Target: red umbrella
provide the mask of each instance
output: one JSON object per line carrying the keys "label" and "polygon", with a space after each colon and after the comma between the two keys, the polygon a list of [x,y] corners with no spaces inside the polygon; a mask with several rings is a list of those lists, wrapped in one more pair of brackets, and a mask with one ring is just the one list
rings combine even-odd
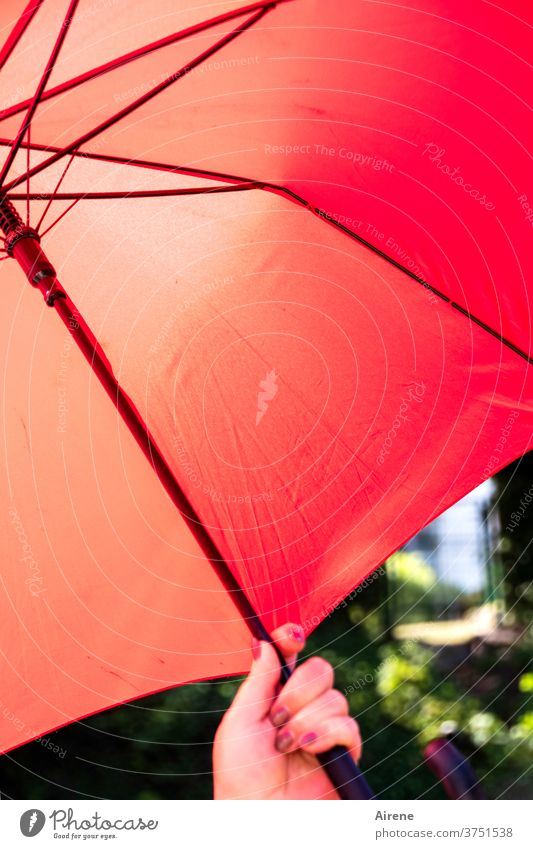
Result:
{"label": "red umbrella", "polygon": [[1,334],[5,473],[2,477],[2,530],[0,747],[5,751],[82,716],[182,682],[245,671],[249,662],[249,628],[259,634],[286,620],[301,621],[310,631],[387,556],[460,497],[530,447],[533,422],[529,288],[533,210],[529,141],[531,128],[528,6],[449,2],[444,13],[429,1],[408,9],[398,3],[296,0],[274,3],[209,2],[201,8],[173,0],[157,3],[98,0],[7,0],[0,11],[5,40],[0,56],[0,134],[2,146],[0,223],[6,237]]}

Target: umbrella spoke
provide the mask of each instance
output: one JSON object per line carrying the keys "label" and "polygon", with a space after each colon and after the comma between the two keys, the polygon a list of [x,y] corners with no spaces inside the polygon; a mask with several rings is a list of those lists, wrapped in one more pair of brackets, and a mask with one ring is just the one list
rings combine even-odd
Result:
{"label": "umbrella spoke", "polygon": [[[139,190],[99,192],[90,192],[37,193],[29,195],[30,199],[41,200],[48,200],[47,210],[53,201],[80,200],[100,200],[154,198],[235,192],[261,188],[263,184],[256,182],[249,182],[232,185],[217,185],[211,186],[169,189]],[[24,200],[28,195],[13,193],[9,196],[11,200]]]}
{"label": "umbrella spoke", "polygon": [[[150,89],[126,107],[108,118],[104,121],[55,153],[50,157],[34,167],[30,172],[31,176],[39,173],[73,151],[79,148],[117,123],[123,118],[131,114],[150,100],[176,82],[181,79],[260,20],[270,10],[276,6],[275,2],[262,6],[260,10],[220,39],[168,78]],[[24,174],[11,181],[5,188],[4,193],[8,192],[25,181],[28,175]],[[10,152],[13,152],[15,145],[17,150],[23,138],[18,137]],[[0,187],[5,176],[4,172],[0,178]],[[78,0],[72,0],[73,4]]]}
{"label": "umbrella spoke", "polygon": [[[38,233],[40,228],[53,200],[57,198],[57,194],[60,187],[74,159],[74,153],[72,153],[66,165],[61,174],[53,191],[48,198],[48,202],[35,228]],[[42,194],[36,196],[43,200],[47,200],[47,196]],[[29,193],[29,179],[28,181],[28,191]],[[30,196],[28,193],[28,202]]]}
{"label": "umbrella spoke", "polygon": [[[148,169],[165,171],[173,173],[186,174],[193,176],[209,178],[216,180],[222,180],[226,182],[241,183],[260,182],[253,181],[249,178],[212,170],[166,163],[162,163],[150,160],[123,157],[118,155],[89,152],[75,150],[70,153],[75,157]],[[63,149],[52,145],[43,145],[33,141],[32,150],[58,153]],[[0,145],[10,145],[12,140],[0,137]],[[21,147],[26,147],[27,143],[23,142]]]}
{"label": "umbrella spoke", "polygon": [[64,210],[58,218],[54,220],[52,224],[45,230],[39,235],[42,237],[48,233],[52,228],[56,226],[69,211],[79,202],[80,198],[77,198]]}
{"label": "umbrella spoke", "polygon": [[45,0],[30,0],[15,25],[9,36],[5,42],[0,53],[0,71],[4,66],[26,30],[36,13]]}
{"label": "umbrella spoke", "polygon": [[[49,58],[42,76],[22,122],[16,137],[11,147],[0,174],[0,189],[3,184],[19,149],[25,135],[29,128],[45,87],[54,68],[78,4],[80,0],[71,0],[51,54]],[[20,182],[31,176],[29,169]]]}
{"label": "umbrella spoke", "polygon": [[[252,4],[233,10],[191,26],[156,41],[152,42],[108,62],[87,71],[44,92],[41,98],[42,102],[69,91],[99,76],[103,75],[160,49],[184,40],[193,35],[257,10],[265,8],[265,2],[257,2]],[[0,121],[19,113],[29,105],[31,100],[27,99],[0,111]],[[292,2],[292,0],[278,0],[278,2]]]}

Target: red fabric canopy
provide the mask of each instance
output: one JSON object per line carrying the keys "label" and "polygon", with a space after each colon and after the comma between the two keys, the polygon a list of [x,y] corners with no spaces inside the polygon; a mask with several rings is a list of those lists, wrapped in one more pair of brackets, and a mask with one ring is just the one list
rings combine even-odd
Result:
{"label": "red fabric canopy", "polygon": [[[409,9],[398,3],[289,0],[268,7],[260,4],[159,2],[80,1],[71,17],[58,59],[2,188],[38,232],[60,280],[102,346],[116,377],[146,422],[173,475],[267,627],[291,619],[311,629],[390,553],[469,490],[530,447],[533,422],[530,313],[532,199],[530,5],[416,1]],[[0,264],[3,448],[0,611],[0,749],[4,751],[73,719],[180,682],[246,670],[249,660],[249,634],[239,612],[68,333],[12,260]],[[70,4],[61,0],[9,2],[0,8],[0,26],[7,44],[0,56],[0,130],[5,160],[41,77]]]}

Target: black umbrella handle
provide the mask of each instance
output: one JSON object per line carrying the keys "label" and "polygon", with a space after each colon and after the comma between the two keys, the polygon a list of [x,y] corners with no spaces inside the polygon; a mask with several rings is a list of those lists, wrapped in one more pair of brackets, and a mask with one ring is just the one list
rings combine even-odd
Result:
{"label": "black umbrella handle", "polygon": [[470,764],[457,748],[445,736],[429,742],[424,751],[424,756],[426,764],[443,785],[447,795],[450,799],[479,800],[486,798],[478,779]]}
{"label": "black umbrella handle", "polygon": [[358,800],[371,799],[375,797],[363,774],[348,751],[344,746],[336,745],[326,752],[316,756],[318,760],[336,789],[341,799],[346,800]]}
{"label": "black umbrella handle", "polygon": [[[374,795],[362,773],[345,746],[336,745],[327,751],[316,756],[342,800],[353,800],[374,799]],[[280,679],[282,684],[286,683],[292,674],[281,653],[274,644],[277,653],[280,660],[281,668]],[[268,641],[272,642],[270,636]]]}

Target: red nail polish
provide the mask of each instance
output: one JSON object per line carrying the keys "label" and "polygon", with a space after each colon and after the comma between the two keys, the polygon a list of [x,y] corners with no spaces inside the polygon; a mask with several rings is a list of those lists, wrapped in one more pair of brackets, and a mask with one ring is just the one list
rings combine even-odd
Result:
{"label": "red nail polish", "polygon": [[300,745],[303,746],[308,745],[316,741],[317,737],[316,733],[312,732],[309,732],[302,736],[302,737],[300,741]]}
{"label": "red nail polish", "polygon": [[252,655],[254,660],[258,660],[260,658],[261,652],[261,642],[254,637],[252,640]]}
{"label": "red nail polish", "polygon": [[302,643],[305,641],[305,633],[303,628],[299,625],[295,625],[290,628],[289,633],[292,639],[293,639],[297,642]]}

